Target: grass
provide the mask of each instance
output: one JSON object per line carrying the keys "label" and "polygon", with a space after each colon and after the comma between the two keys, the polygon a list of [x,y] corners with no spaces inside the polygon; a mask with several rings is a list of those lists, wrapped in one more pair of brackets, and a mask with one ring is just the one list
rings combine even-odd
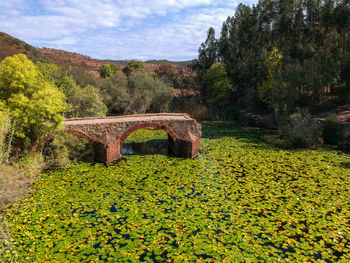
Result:
{"label": "grass", "polygon": [[93,261],[142,262],[265,262],[269,261],[296,262],[347,262],[350,257],[350,159],[348,155],[324,148],[319,150],[283,150],[264,143],[258,138],[271,134],[270,131],[254,128],[242,128],[233,123],[217,122],[203,123],[203,136],[201,140],[201,154],[194,160],[157,155],[137,156],[127,156],[120,162],[108,165],[87,163],[79,163],[66,170],[51,170],[43,174],[41,180],[32,185],[35,191],[28,199],[11,206],[1,217],[9,226],[10,242],[0,244],[1,258],[5,261],[34,262],[88,262]]}

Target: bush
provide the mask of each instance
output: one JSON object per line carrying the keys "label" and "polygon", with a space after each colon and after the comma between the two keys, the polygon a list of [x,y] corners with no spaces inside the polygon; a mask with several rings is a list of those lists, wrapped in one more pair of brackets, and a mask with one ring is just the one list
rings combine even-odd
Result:
{"label": "bush", "polygon": [[88,161],[92,161],[93,157],[93,149],[87,141],[81,138],[74,135],[64,133],[56,135],[52,140],[48,141],[44,147],[43,152],[43,157],[44,155],[46,169],[54,168],[55,169],[62,169],[67,168],[73,163],[81,160]]}
{"label": "bush", "polygon": [[323,137],[325,142],[331,144],[340,144],[342,139],[342,126],[340,121],[336,115],[334,114],[332,114],[328,116],[323,124]]}
{"label": "bush", "polygon": [[280,134],[282,139],[286,140],[290,147],[311,148],[316,148],[322,145],[323,141],[321,137],[322,131],[320,126],[317,120],[313,119],[307,112],[297,113],[293,114],[289,117],[287,121],[280,129]]}

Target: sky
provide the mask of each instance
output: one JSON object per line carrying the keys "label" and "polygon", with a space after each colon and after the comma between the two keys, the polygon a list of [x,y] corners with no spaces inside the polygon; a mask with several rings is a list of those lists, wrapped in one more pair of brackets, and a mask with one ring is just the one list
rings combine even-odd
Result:
{"label": "sky", "polygon": [[99,59],[136,59],[145,61],[151,59],[166,59],[174,61],[181,61],[197,58],[199,45],[205,40],[207,32],[210,26],[214,27],[218,36],[223,22],[229,16],[234,16],[236,6],[240,3],[251,5],[256,4],[259,0],[0,0],[0,31],[7,33],[37,47],[44,47],[61,49],[86,55]]}

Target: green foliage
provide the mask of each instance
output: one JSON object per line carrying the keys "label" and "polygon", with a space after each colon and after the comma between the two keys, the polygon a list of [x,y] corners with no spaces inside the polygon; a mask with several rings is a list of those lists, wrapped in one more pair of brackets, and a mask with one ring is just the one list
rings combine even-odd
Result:
{"label": "green foliage", "polygon": [[77,86],[75,94],[70,97],[68,101],[72,106],[71,110],[67,113],[67,117],[88,117],[105,116],[107,112],[107,107],[103,102],[101,97],[100,90],[92,86],[89,85],[84,88]]}
{"label": "green foliage", "polygon": [[130,134],[125,141],[125,143],[141,143],[146,142],[152,140],[164,140],[168,139],[167,133],[163,130],[153,128],[149,127],[150,128],[139,129]]}
{"label": "green foliage", "polygon": [[58,134],[51,140],[46,144],[43,150],[43,155],[45,159],[45,163],[46,169],[68,168],[74,163],[83,160],[87,160],[92,161],[93,157],[93,150],[87,141],[76,136],[70,134],[64,133],[62,134]]}
{"label": "green foliage", "polygon": [[326,119],[322,125],[323,131],[323,136],[325,143],[336,144],[340,144],[342,140],[342,127],[341,123],[339,119],[335,114],[330,114]]}
{"label": "green foliage", "polygon": [[153,112],[163,112],[168,110],[172,97],[173,90],[162,80],[146,71],[138,70],[131,72],[127,77],[120,72],[115,73],[110,77],[102,80],[99,84],[99,88],[101,91],[104,102],[107,106],[109,113],[126,114]]}
{"label": "green foliage", "polygon": [[267,79],[262,82],[262,85],[258,86],[258,93],[261,100],[266,103],[276,112],[281,112],[281,107],[283,111],[283,109],[280,105],[285,99],[286,94],[285,93],[286,85],[281,77],[282,61],[283,58],[276,47],[270,53],[265,63],[267,74]]}
{"label": "green foliage", "polygon": [[99,83],[99,87],[101,91],[104,103],[106,104],[109,113],[123,113],[125,109],[129,103],[128,82],[127,78],[124,74],[120,72],[116,72],[110,77],[103,80]]}
{"label": "green foliage", "polygon": [[207,89],[206,92],[208,101],[219,106],[223,106],[227,103],[230,96],[233,90],[233,88],[230,83],[225,67],[224,63],[214,63],[204,75],[203,78],[203,82]]}
{"label": "green foliage", "polygon": [[77,91],[77,85],[73,77],[68,75],[67,72],[60,68],[56,65],[55,64],[41,63],[37,63],[36,65],[42,74],[44,78],[44,80],[49,82],[53,84],[62,92],[66,95],[68,102],[70,97],[74,95]]}
{"label": "green foliage", "polygon": [[105,78],[109,77],[120,70],[118,66],[113,64],[106,64],[102,65],[99,69],[100,76],[101,78]]}
{"label": "green foliage", "polygon": [[[58,87],[58,89],[66,95],[66,101],[68,105],[65,115],[67,117],[84,117],[105,116],[107,111],[106,105],[104,104],[102,95],[101,95],[99,90],[90,85],[88,85],[83,88],[77,85],[75,79],[71,76],[69,76],[67,72],[53,64],[37,63],[38,66],[43,75],[45,80],[48,81]],[[109,89],[107,92],[111,92]],[[105,96],[111,96],[110,94]]]}
{"label": "green foliage", "polygon": [[26,200],[8,208],[7,213],[0,215],[8,224],[11,236],[12,249],[8,248],[6,243],[0,241],[0,249],[6,248],[0,256],[4,262],[78,261],[159,262],[310,262],[346,262],[350,255],[350,242],[348,218],[350,211],[350,200],[347,194],[350,190],[349,156],[329,150],[282,150],[260,142],[257,138],[270,132],[254,128],[241,128],[231,122],[203,123],[203,133],[200,156],[194,160],[168,157],[162,155],[128,156],[118,163],[109,165],[85,163],[77,164],[66,170],[47,171],[33,187],[37,190]]}
{"label": "green foliage", "polygon": [[217,50],[218,46],[218,43],[215,37],[215,32],[214,28],[210,27],[207,33],[207,37],[205,42],[201,44],[200,49],[199,47],[198,54],[199,52],[198,58],[194,63],[194,67],[199,72],[197,73],[202,74],[208,70],[218,59],[218,54]]}
{"label": "green foliage", "polygon": [[307,112],[303,112],[299,113],[295,113],[291,115],[286,123],[280,129],[280,133],[282,138],[288,142],[290,146],[294,147],[309,148],[316,148],[322,145],[323,141],[321,137],[322,133],[321,127],[317,120],[313,119]]}
{"label": "green foliage", "polygon": [[15,135],[23,140],[25,146],[35,146],[40,138],[60,128],[60,125],[63,119],[62,113],[64,112],[66,105],[64,101],[65,97],[54,85],[42,79],[42,75],[38,69],[25,55],[20,54],[12,57],[8,57],[0,63],[0,99],[4,107],[17,124]]}
{"label": "green foliage", "polygon": [[138,112],[136,113],[155,112],[162,112],[167,111],[171,101],[172,95],[172,89],[165,83],[161,80],[156,78],[149,73],[145,72],[135,71],[129,75],[128,80],[128,86],[130,99],[129,104],[125,109],[125,113],[131,113]]}
{"label": "green foliage", "polygon": [[345,102],[350,94],[350,33],[350,7],[348,1],[318,1],[312,0],[290,1],[280,0],[276,1],[262,0],[257,5],[251,6],[241,4],[237,6],[235,13],[228,17],[223,23],[219,39],[215,39],[215,29],[210,28],[205,42],[199,47],[198,58],[195,62],[194,66],[203,85],[203,90],[205,95],[205,82],[202,75],[216,62],[223,62],[232,86],[238,88],[228,98],[230,103],[238,105],[245,110],[257,112],[263,111],[280,113],[286,109],[291,113],[298,107],[312,106],[330,99],[337,102],[341,101]]}
{"label": "green foliage", "polygon": [[122,70],[126,75],[130,75],[132,72],[137,71],[141,71],[145,70],[145,63],[141,61],[133,60],[132,60],[128,62],[128,63]]}
{"label": "green foliage", "polygon": [[207,106],[201,101],[197,98],[189,97],[174,97],[172,101],[171,108],[171,112],[186,113],[190,115],[192,117],[199,120],[208,120],[209,118],[209,111]]}

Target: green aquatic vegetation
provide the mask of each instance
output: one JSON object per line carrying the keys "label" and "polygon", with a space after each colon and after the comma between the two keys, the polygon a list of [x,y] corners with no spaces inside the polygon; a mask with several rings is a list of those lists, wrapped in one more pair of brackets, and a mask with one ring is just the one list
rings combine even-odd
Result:
{"label": "green aquatic vegetation", "polygon": [[152,140],[167,140],[168,138],[167,134],[165,131],[157,129],[150,127],[151,128],[147,128],[139,129],[130,134],[125,141],[125,143],[141,143],[146,142]]}
{"label": "green aquatic vegetation", "polygon": [[27,199],[8,208],[8,213],[0,217],[7,222],[11,239],[0,244],[1,258],[5,261],[34,262],[88,262],[93,261],[142,262],[287,262],[348,262],[350,257],[350,159],[348,155],[327,149],[315,150],[282,150],[260,142],[259,137],[272,132],[254,128],[242,128],[232,123],[203,123],[203,137],[201,141],[201,154],[194,160],[171,157],[163,155],[127,156],[122,161],[109,165],[85,163],[79,163],[66,170],[47,171],[33,187],[37,190]]}

